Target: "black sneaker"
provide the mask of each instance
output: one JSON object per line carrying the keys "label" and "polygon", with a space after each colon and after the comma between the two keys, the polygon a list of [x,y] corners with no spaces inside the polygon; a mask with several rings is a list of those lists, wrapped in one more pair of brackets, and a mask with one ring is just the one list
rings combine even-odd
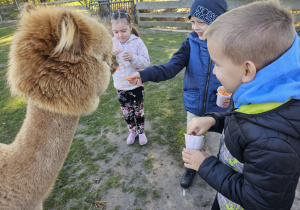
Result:
{"label": "black sneaker", "polygon": [[187,188],[191,186],[192,184],[193,178],[196,173],[196,171],[192,170],[186,170],[183,175],[181,179],[180,184],[182,187]]}

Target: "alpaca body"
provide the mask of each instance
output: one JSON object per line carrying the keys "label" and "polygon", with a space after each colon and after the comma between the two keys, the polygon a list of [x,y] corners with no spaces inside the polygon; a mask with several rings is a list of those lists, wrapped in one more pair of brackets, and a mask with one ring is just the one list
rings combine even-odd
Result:
{"label": "alpaca body", "polygon": [[78,122],[79,117],[74,115],[64,115],[52,112],[39,107],[29,100],[27,107],[27,114],[21,129],[13,143],[9,145],[5,145],[1,144],[0,151],[0,171],[10,171],[9,176],[5,173],[0,173],[0,209],[39,209],[43,201],[48,194],[54,183],[69,151]]}

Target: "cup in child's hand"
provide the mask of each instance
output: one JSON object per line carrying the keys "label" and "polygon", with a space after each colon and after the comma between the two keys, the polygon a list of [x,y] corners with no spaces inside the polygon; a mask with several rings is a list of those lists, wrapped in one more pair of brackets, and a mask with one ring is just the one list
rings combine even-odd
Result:
{"label": "cup in child's hand", "polygon": [[223,102],[228,98],[231,97],[232,94],[230,93],[225,92],[224,88],[225,87],[221,86],[219,88],[218,86],[217,92],[218,92],[216,104],[220,107],[222,107]]}
{"label": "cup in child's hand", "polygon": [[184,133],[185,137],[185,144],[187,149],[198,150],[200,151],[203,145],[203,138],[205,137],[201,136],[197,136],[185,134]]}

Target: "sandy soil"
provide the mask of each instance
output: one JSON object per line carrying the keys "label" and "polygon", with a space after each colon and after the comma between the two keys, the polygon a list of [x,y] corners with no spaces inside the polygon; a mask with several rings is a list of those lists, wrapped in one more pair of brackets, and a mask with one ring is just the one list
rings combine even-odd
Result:
{"label": "sandy soil", "polygon": [[[187,189],[182,188],[179,183],[184,170],[183,165],[173,160],[173,158],[167,154],[167,146],[161,146],[154,143],[142,146],[138,145],[138,149],[134,146],[128,146],[126,143],[127,134],[119,135],[110,134],[108,137],[111,142],[117,143],[119,151],[108,164],[101,163],[101,170],[97,173],[100,174],[108,170],[119,161],[123,163],[126,158],[131,162],[132,166],[125,166],[122,164],[120,166],[114,166],[112,170],[121,175],[121,182],[124,187],[113,188],[109,189],[106,195],[103,195],[101,199],[107,201],[106,207],[108,210],[113,209],[118,205],[120,210],[143,209],[153,209],[157,210],[176,209],[209,209],[214,199],[215,191],[208,185],[197,175],[194,180],[193,186]],[[122,188],[128,188],[128,186],[140,187],[149,191],[146,197],[142,197],[136,196],[134,192],[127,191],[123,192]],[[145,160],[151,156],[153,166],[153,170],[146,172],[144,164]],[[153,199],[152,192],[154,189],[159,197]],[[98,188],[103,180],[102,180],[98,183],[94,183],[94,188]],[[150,128],[146,125],[146,133]],[[138,144],[138,138],[137,138],[134,144]],[[99,177],[91,177],[91,179],[96,179]]]}

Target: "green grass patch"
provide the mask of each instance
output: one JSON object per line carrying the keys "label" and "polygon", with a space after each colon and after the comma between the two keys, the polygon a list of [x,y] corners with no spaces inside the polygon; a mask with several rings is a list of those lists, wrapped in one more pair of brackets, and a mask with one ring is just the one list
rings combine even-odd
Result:
{"label": "green grass patch", "polygon": [[150,156],[151,157],[147,157],[147,158],[144,162],[144,166],[147,173],[150,173],[153,169],[154,168],[153,163],[154,158]]}

